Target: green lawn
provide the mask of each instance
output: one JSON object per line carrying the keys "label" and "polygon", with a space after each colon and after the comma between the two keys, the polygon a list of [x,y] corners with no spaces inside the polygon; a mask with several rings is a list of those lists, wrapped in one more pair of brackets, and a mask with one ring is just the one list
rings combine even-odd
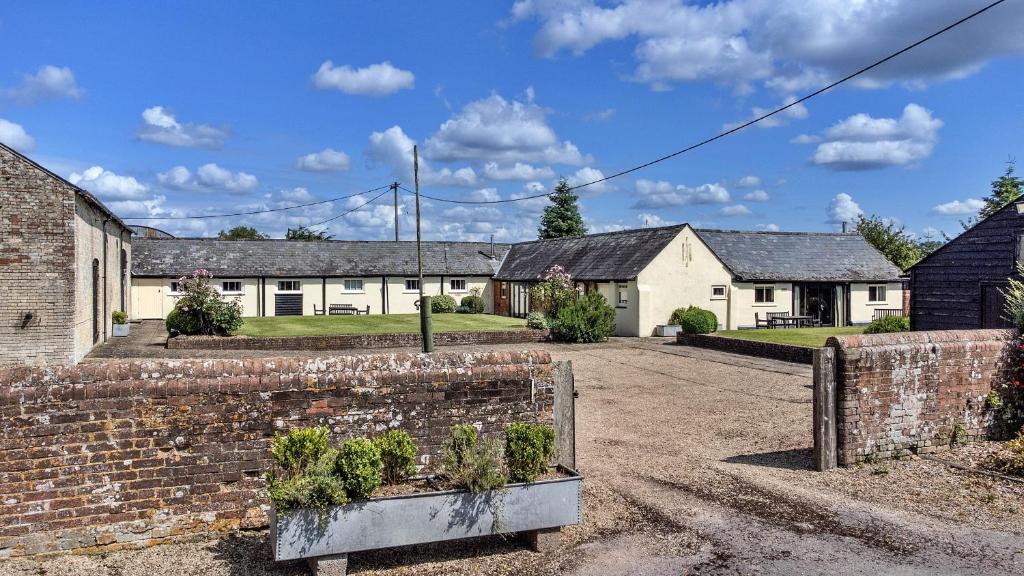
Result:
{"label": "green lawn", "polygon": [[[250,336],[317,336],[347,334],[410,333],[419,332],[419,316],[415,314],[394,314],[390,315],[330,316],[294,316],[245,318],[242,326],[236,334]],[[521,319],[484,314],[448,314],[433,314],[433,332],[472,331],[484,331],[520,329],[525,327],[525,321]]]}
{"label": "green lawn", "polygon": [[854,335],[863,333],[864,327],[826,327],[824,328],[791,328],[718,331],[713,335],[751,340],[811,347],[820,347],[824,345],[827,339],[832,336]]}

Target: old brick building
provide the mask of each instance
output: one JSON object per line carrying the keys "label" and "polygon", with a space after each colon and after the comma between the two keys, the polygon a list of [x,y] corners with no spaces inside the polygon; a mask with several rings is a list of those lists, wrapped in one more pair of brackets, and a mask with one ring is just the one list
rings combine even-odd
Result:
{"label": "old brick building", "polygon": [[0,366],[71,364],[77,362],[96,345],[110,337],[112,311],[126,309],[131,305],[128,297],[131,251],[131,230],[93,196],[6,146],[0,144],[0,306]]}

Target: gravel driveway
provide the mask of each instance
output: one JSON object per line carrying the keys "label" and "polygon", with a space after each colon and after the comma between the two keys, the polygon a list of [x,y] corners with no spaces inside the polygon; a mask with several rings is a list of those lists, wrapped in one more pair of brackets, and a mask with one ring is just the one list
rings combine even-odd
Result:
{"label": "gravel driveway", "polygon": [[[1024,566],[1024,485],[961,472],[934,461],[913,459],[817,474],[810,470],[810,367],[675,346],[656,339],[618,339],[600,346],[547,346],[555,358],[573,360],[578,390],[578,466],[585,475],[585,525],[565,530],[561,550],[547,555],[533,554],[515,540],[489,539],[351,556],[350,574],[564,574],[589,575],[644,574],[1023,574]],[[301,564],[272,565],[265,533],[245,533],[214,541],[178,544],[98,556],[62,556],[49,559],[0,563],[1,574],[82,574],[110,576],[303,574]]]}

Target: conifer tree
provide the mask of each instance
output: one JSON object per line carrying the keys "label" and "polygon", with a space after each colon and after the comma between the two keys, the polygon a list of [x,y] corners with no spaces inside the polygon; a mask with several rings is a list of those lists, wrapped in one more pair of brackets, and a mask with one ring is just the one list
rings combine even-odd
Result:
{"label": "conifer tree", "polygon": [[545,208],[538,231],[540,239],[547,239],[571,237],[581,237],[587,234],[577,203],[577,197],[570,188],[566,181],[563,177],[559,182],[554,191],[549,197],[551,204]]}

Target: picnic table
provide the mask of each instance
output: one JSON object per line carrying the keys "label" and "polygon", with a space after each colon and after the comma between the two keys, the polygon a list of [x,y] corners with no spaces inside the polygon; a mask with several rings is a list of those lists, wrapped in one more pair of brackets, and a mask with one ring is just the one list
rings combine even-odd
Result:
{"label": "picnic table", "polygon": [[771,327],[792,327],[811,326],[813,323],[813,317],[809,315],[783,315],[781,316],[775,316],[770,319]]}

